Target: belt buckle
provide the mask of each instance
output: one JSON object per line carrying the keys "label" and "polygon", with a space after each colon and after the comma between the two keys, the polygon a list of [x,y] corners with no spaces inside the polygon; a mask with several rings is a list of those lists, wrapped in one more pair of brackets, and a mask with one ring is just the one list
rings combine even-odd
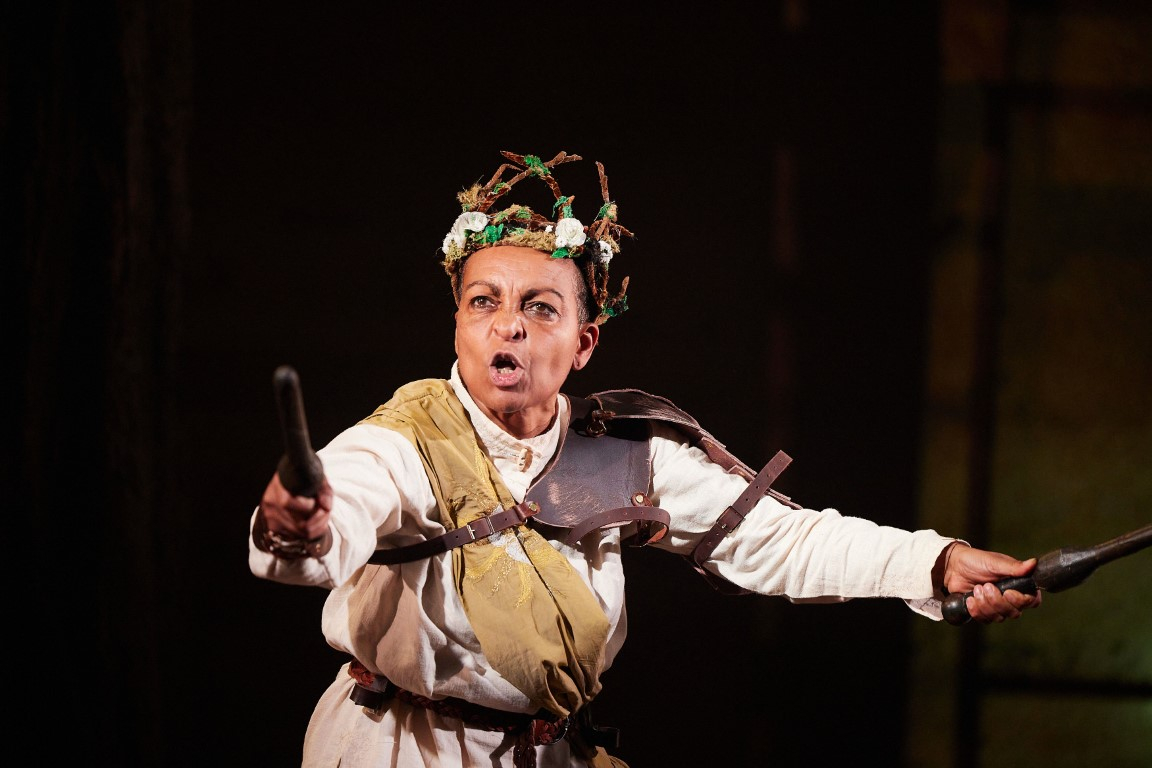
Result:
{"label": "belt buckle", "polygon": [[716,526],[721,529],[727,534],[731,533],[743,522],[744,518],[730,506],[726,508],[717,521]]}
{"label": "belt buckle", "polygon": [[[473,542],[494,535],[496,531],[490,516],[484,516],[470,522],[465,526],[469,533]],[[487,523],[488,532],[479,535],[475,526],[482,521]]]}

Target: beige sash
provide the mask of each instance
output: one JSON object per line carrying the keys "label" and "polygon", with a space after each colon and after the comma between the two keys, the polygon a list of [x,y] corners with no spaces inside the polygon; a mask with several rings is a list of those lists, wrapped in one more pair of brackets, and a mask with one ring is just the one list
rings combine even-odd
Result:
{"label": "beige sash", "polygon": [[[609,624],[595,596],[566,559],[540,535],[524,525],[452,550],[455,586],[484,653],[494,668],[542,709],[565,717],[592,699],[599,690]],[[409,383],[364,421],[393,429],[411,441],[421,457],[439,506],[442,525],[451,530],[516,503],[477,439],[467,412],[446,380],[430,379]]]}

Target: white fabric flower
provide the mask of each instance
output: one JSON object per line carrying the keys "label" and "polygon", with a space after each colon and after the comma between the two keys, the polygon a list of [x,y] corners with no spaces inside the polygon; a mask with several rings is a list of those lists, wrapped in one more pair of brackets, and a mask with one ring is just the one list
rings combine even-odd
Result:
{"label": "white fabric flower", "polygon": [[600,252],[599,257],[601,262],[607,267],[613,256],[613,252],[610,243],[604,240],[599,240],[598,243]]}
{"label": "white fabric flower", "polygon": [[480,232],[487,226],[488,218],[486,214],[475,211],[463,212],[458,216],[451,229],[444,239],[442,246],[443,251],[447,252],[453,243],[458,248],[463,248],[469,231]]}
{"label": "white fabric flower", "polygon": [[579,220],[569,217],[561,220],[557,222],[555,244],[557,248],[576,247],[584,244],[587,238],[583,226]]}

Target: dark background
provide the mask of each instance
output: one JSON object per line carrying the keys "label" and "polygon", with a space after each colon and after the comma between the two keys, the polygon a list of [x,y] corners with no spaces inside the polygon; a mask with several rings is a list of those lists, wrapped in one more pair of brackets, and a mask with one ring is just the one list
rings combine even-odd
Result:
{"label": "dark background", "polygon": [[[622,223],[637,234],[613,263],[614,281],[631,274],[630,312],[608,323],[591,367],[569,382],[574,393],[633,386],[671,398],[755,468],[783,448],[795,458],[778,486],[802,502],[909,528],[914,518],[938,87],[937,10],[933,3],[755,3],[637,9],[598,3],[547,11],[533,6],[187,3],[53,3],[5,10],[4,214],[5,328],[11,358],[8,488],[20,530],[14,548],[16,677],[33,696],[16,718],[17,739],[116,765],[295,765],[310,711],[343,658],[325,645],[318,623],[324,592],[259,581],[247,571],[247,520],[282,450],[270,375],[285,362],[300,372],[313,441],[320,446],[415,377],[446,376],[453,359],[451,297],[435,251],[458,212],[455,192],[495,171],[503,149],[549,157],[562,149],[585,157],[557,174],[585,221],[598,205],[594,159],[605,164]],[[620,756],[637,765],[900,763],[910,613],[896,601],[860,601],[833,607],[793,606],[781,598],[723,597],[664,552],[628,553],[630,637],[595,707],[599,721],[623,729]]]}

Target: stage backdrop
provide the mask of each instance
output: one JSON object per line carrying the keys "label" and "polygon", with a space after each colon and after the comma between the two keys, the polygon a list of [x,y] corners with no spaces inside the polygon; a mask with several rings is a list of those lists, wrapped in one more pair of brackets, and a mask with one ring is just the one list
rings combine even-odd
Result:
{"label": "stage backdrop", "polygon": [[[795,458],[778,486],[804,504],[904,527],[930,527],[1021,556],[1107,538],[1150,521],[1152,443],[1149,211],[1149,17],[1114,3],[1090,10],[1029,4],[772,2],[679,9],[339,6],[119,2],[113,6],[63,0],[4,11],[1,115],[3,328],[10,358],[3,477],[15,522],[12,627],[15,741],[52,761],[99,758],[118,765],[296,765],[311,708],[344,659],[324,643],[318,620],[325,592],[262,582],[247,572],[247,521],[282,452],[271,374],[282,363],[298,368],[313,440],[319,447],[415,377],[446,376],[452,361],[452,299],[435,251],[459,210],[455,192],[493,173],[504,151],[587,158],[560,170],[579,212],[599,206],[593,160],[604,162],[622,223],[637,234],[612,264],[615,277],[631,276],[628,314],[607,324],[591,366],[569,382],[573,393],[632,386],[669,397],[756,468],[782,448]],[[635,768],[652,765],[1140,766],[1151,755],[1152,627],[1139,599],[1151,586],[1147,553],[1108,567],[1076,591],[1049,596],[1043,609],[1007,626],[958,628],[919,619],[894,600],[798,607],[781,598],[721,597],[680,561],[657,551],[628,552],[630,636],[595,707],[598,721],[623,729],[619,754]]]}

